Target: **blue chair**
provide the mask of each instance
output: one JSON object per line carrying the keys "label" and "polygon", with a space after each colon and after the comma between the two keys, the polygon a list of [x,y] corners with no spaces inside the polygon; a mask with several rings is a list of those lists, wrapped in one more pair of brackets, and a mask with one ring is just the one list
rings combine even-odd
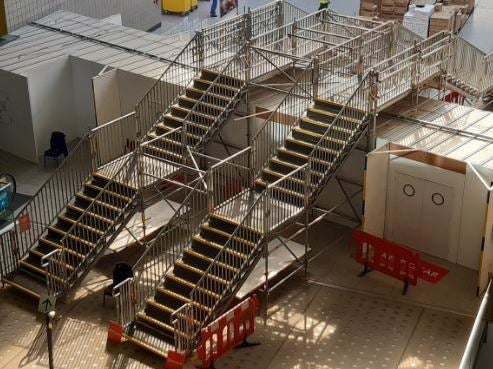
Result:
{"label": "blue chair", "polygon": [[68,151],[65,139],[65,133],[54,131],[56,132],[52,132],[50,140],[50,148],[44,152],[44,167],[46,167],[46,160],[48,159],[55,160],[58,168],[60,155],[64,155],[64,157],[68,157]]}

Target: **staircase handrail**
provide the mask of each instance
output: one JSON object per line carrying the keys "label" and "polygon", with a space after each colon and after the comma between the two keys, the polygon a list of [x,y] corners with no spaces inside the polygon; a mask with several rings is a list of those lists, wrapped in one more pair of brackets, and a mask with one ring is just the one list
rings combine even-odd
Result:
{"label": "staircase handrail", "polygon": [[[11,231],[15,233],[16,245],[16,262],[26,256],[29,251],[48,227],[53,224],[59,214],[74,197],[81,185],[91,174],[95,169],[113,159],[113,157],[101,158],[96,142],[105,141],[101,146],[107,147],[115,144],[109,141],[110,132],[118,130],[118,126],[132,122],[126,119],[132,116],[133,112],[124,116],[89,130],[81,137],[73,149],[69,151],[68,155],[44,182],[27,203],[23,205],[13,221],[15,227]],[[29,229],[20,231],[18,226],[24,217],[29,217]],[[12,265],[8,274],[17,268]],[[125,148],[125,142],[121,142],[121,148]],[[131,140],[136,136],[133,129]],[[4,273],[0,273],[0,277],[5,277]],[[121,137],[125,140],[130,137]],[[115,137],[111,135],[113,141]]]}
{"label": "staircase handrail", "polygon": [[[80,273],[87,262],[92,260],[90,259],[102,251],[99,249],[105,244],[109,246],[109,239],[114,239],[118,234],[116,226],[122,227],[121,218],[126,214],[129,207],[133,205],[135,201],[140,194],[137,187],[134,192],[129,201],[125,201],[124,207],[120,207],[119,213],[111,226],[106,228],[104,234],[100,236],[89,253],[86,254],[84,260],[77,265],[70,274],[66,274],[66,268],[60,269],[56,267],[55,271],[60,271],[65,275],[55,275],[52,271],[47,273],[47,283],[48,291],[56,295],[62,294],[68,291],[70,284],[80,279]],[[65,264],[72,265],[67,261],[74,258],[70,253],[66,244],[68,237],[79,227],[84,226],[83,220],[89,212],[97,213],[92,211],[94,207],[101,199],[113,184],[121,185],[122,181],[116,180],[121,178],[122,174],[126,176],[128,169],[139,160],[140,155],[137,150],[118,160],[113,163],[115,164],[121,160],[121,165],[114,175],[108,181],[96,197],[92,199],[90,203],[85,210],[69,228],[59,242],[62,248],[57,250],[60,254],[60,259],[65,261]],[[51,263],[50,258],[45,261],[48,265]],[[53,288],[54,286],[61,287],[63,283],[64,288]],[[135,175],[133,169],[131,175]],[[63,281],[61,285],[59,281]]]}

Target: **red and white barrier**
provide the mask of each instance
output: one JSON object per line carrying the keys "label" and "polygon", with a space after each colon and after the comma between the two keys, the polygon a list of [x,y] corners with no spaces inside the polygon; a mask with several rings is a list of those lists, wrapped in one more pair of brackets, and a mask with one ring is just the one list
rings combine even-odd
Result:
{"label": "red and white barrier", "polygon": [[365,273],[372,269],[381,272],[397,279],[402,280],[405,284],[404,293],[408,284],[416,286],[418,278],[423,279],[431,283],[436,283],[442,279],[449,271],[436,265],[421,260],[420,254],[415,250],[380,238],[360,230],[354,230],[351,236],[351,241],[357,243],[356,261],[365,266]]}
{"label": "red and white barrier", "polygon": [[202,363],[203,368],[209,367],[218,359],[224,355],[233,348],[244,342],[245,339],[255,331],[255,318],[259,305],[258,298],[254,295],[238,305],[217,319],[202,330],[201,338],[201,342],[197,350],[198,356]]}

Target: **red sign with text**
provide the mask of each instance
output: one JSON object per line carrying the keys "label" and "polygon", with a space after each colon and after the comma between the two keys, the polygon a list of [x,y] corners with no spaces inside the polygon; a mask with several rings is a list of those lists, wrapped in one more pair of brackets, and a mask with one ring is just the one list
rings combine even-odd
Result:
{"label": "red sign with text", "polygon": [[370,269],[378,271],[408,283],[416,286],[418,277],[431,283],[437,283],[449,272],[444,268],[421,260],[420,255],[417,251],[409,248],[380,238],[360,230],[354,230],[350,239],[358,245],[356,257],[356,261]]}

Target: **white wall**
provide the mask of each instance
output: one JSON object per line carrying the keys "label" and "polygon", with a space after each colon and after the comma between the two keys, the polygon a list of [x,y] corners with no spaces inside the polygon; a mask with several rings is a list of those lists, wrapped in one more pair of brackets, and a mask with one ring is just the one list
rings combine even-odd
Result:
{"label": "white wall", "polygon": [[32,125],[31,114],[31,108],[29,102],[29,94],[27,78],[25,77],[0,70],[0,149],[11,153],[27,160],[37,162],[37,154]]}
{"label": "white wall", "polygon": [[76,121],[74,122],[77,126],[77,136],[83,136],[88,130],[90,126],[92,128],[96,126],[96,119],[92,78],[98,74],[103,67],[102,65],[75,57],[70,57],[71,70],[73,86],[73,98],[75,109],[75,113]]}
{"label": "white wall", "polygon": [[93,77],[92,81],[94,98],[96,114],[97,124],[100,125],[113,120],[121,116],[120,99],[119,91],[118,72],[115,68],[100,75]]}
{"label": "white wall", "polygon": [[[365,196],[364,231],[381,238],[384,237],[387,190],[389,163],[389,154],[378,154],[379,149],[375,151],[367,156],[367,162],[365,180]],[[389,149],[387,144],[381,150],[386,151]]]}
{"label": "white wall", "polygon": [[461,230],[459,244],[458,263],[473,269],[477,269],[479,264],[486,207],[487,192],[480,180],[468,166],[466,170],[461,226]]}
{"label": "white wall", "polygon": [[136,105],[153,85],[155,84],[156,80],[152,78],[118,69],[118,78],[120,102],[120,107],[121,115],[124,115],[133,111],[134,111]]}
{"label": "white wall", "polygon": [[29,93],[31,104],[32,122],[37,151],[38,156],[42,155],[44,151],[49,148],[50,138],[51,132],[58,131],[65,133],[67,142],[79,137],[79,132],[77,124],[76,107],[73,94],[73,82],[71,65],[69,57],[61,57],[29,73],[28,77]]}

